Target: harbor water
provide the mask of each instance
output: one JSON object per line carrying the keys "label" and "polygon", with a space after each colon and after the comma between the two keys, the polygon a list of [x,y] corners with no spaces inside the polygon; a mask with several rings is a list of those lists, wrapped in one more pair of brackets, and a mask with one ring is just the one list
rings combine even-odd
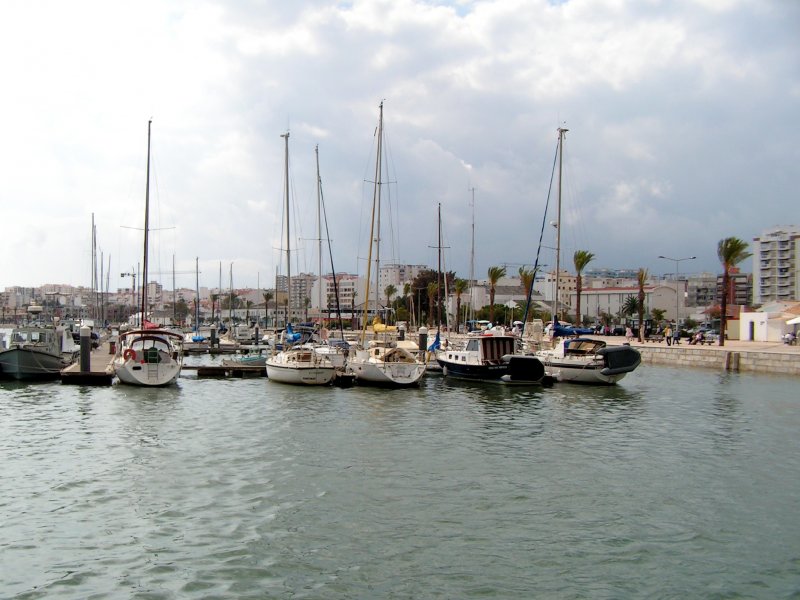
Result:
{"label": "harbor water", "polygon": [[117,385],[105,388],[4,382],[0,391],[0,598],[677,598],[796,598],[800,596],[800,403],[798,379],[643,366],[614,387],[555,386],[551,388],[479,386],[429,376],[417,390],[298,388],[256,379],[212,380],[183,376],[175,388],[145,389]]}

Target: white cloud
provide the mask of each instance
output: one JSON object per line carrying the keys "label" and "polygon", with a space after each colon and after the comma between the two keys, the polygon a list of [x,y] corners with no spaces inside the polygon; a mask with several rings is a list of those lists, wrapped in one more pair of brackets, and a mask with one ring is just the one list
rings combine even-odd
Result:
{"label": "white cloud", "polygon": [[[142,225],[147,119],[153,117],[156,222],[177,228],[157,235],[162,264],[175,253],[181,270],[193,270],[198,255],[209,284],[216,284],[219,261],[234,262],[240,284],[271,280],[278,260],[283,182],[283,131],[291,130],[292,189],[306,238],[314,229],[314,146],[319,144],[323,184],[338,268],[354,270],[365,252],[362,207],[371,198],[372,146],[379,101],[386,99],[386,122],[399,220],[398,259],[410,262],[428,261],[435,234],[435,205],[441,201],[450,254],[448,266],[464,274],[469,263],[471,186],[475,188],[477,273],[502,262],[531,262],[542,221],[558,125],[568,126],[564,243],[593,251],[602,266],[662,268],[647,258],[691,246],[699,269],[715,269],[715,240],[733,234],[748,240],[765,227],[791,219],[798,148],[797,130],[800,62],[795,41],[800,9],[793,4],[714,0],[675,2],[509,0],[435,3],[419,0],[263,2],[175,1],[125,5],[104,3],[6,2],[0,40],[3,63],[4,93],[0,98],[4,124],[0,157],[5,175],[0,192],[8,224],[3,255],[16,257],[3,267],[1,285],[35,285],[52,281],[87,283],[91,213],[95,213],[101,245],[117,274],[140,262],[141,233],[120,225]],[[671,235],[654,240],[650,227],[673,224]]]}

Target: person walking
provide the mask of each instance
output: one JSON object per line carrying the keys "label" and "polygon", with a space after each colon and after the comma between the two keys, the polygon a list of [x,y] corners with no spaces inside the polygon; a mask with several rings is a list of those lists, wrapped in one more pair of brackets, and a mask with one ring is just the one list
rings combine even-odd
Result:
{"label": "person walking", "polygon": [[672,342],[672,330],[669,324],[667,324],[664,330],[664,338],[666,342],[667,346],[671,346]]}
{"label": "person walking", "polygon": [[633,332],[630,326],[627,326],[625,330],[625,334],[627,342],[630,343],[633,339]]}
{"label": "person walking", "polygon": [[680,331],[677,322],[676,323],[675,327],[673,330],[673,342],[676,346],[680,344]]}

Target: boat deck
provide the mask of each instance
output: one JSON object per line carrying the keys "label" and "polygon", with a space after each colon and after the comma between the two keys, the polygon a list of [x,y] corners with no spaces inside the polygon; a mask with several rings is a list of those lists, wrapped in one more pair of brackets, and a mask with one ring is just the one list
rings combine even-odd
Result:
{"label": "boat deck", "polygon": [[109,343],[106,341],[90,353],[90,363],[88,372],[81,372],[80,359],[60,372],[61,382],[65,384],[90,385],[106,386],[111,384],[114,377],[114,371],[112,363],[115,354],[110,351]]}

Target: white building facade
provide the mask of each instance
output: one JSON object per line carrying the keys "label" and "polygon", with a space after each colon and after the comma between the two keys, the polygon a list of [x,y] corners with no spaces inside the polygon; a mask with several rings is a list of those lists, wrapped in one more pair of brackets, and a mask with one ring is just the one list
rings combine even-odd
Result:
{"label": "white building facade", "polygon": [[776,227],[766,230],[753,240],[753,302],[757,305],[778,301],[782,302],[800,299],[800,227],[792,225]]}

